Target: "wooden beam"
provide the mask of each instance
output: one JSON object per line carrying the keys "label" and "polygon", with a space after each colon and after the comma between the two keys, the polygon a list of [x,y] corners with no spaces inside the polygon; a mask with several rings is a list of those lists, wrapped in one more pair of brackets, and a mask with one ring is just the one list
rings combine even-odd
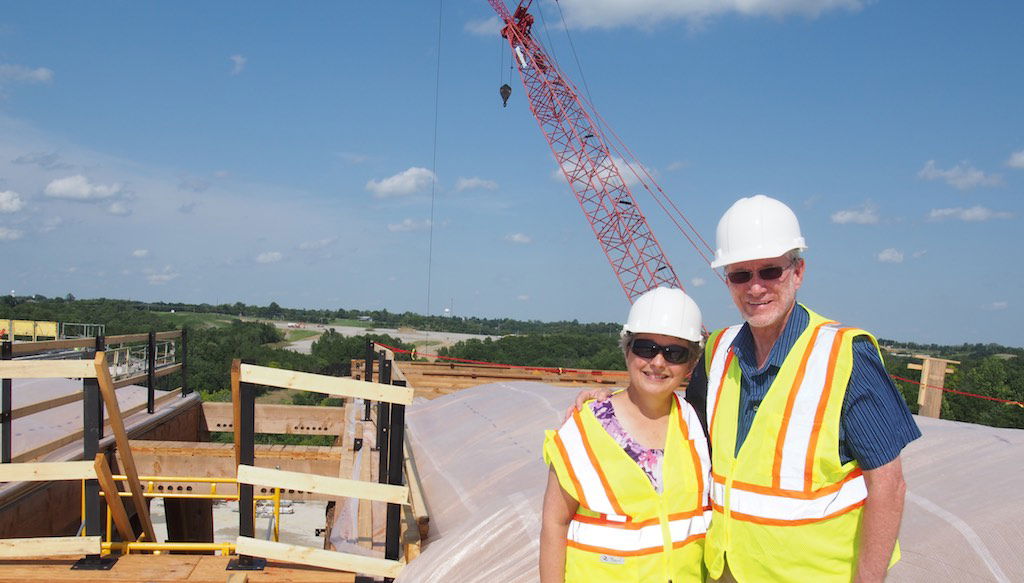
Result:
{"label": "wooden beam", "polygon": [[172,339],[176,339],[181,337],[181,330],[173,330],[175,331],[156,332],[155,338],[157,341],[164,340]]}
{"label": "wooden beam", "polygon": [[111,428],[114,434],[123,470],[128,479],[128,487],[132,494],[132,500],[145,535],[150,542],[159,542],[156,537],[154,528],[149,515],[147,502],[144,497],[117,399],[111,376],[107,365],[105,352],[96,352],[95,363],[95,370],[105,405],[107,409]]}
{"label": "wooden beam", "polygon": [[241,380],[254,384],[322,393],[338,396],[359,398],[411,405],[414,391],[410,388],[360,381],[349,378],[334,377],[301,372],[242,364],[241,369]]}
{"label": "wooden beam", "polygon": [[95,536],[81,537],[73,536],[67,537],[53,537],[6,539],[0,539],[0,558],[16,558],[67,555],[78,555],[101,554],[101,536]]}
{"label": "wooden beam", "polygon": [[[263,404],[257,403],[255,409],[255,433],[291,434],[300,435],[340,435],[343,431],[345,424],[343,407],[330,407],[272,404]],[[221,402],[203,402],[203,412],[209,431],[230,432],[234,430],[233,407],[231,403]]]}
{"label": "wooden beam", "polygon": [[29,482],[61,480],[74,480],[93,479],[95,476],[92,462],[84,461],[70,461],[68,462],[11,463],[0,464],[0,482],[14,482],[25,481]]}
{"label": "wooden beam", "polygon": [[12,351],[13,355],[33,354],[49,350],[55,350],[73,348],[89,348],[95,345],[95,338],[83,338],[81,339],[72,339],[30,342],[17,342],[12,345]]}
{"label": "wooden beam", "polygon": [[80,390],[74,393],[60,397],[36,403],[15,409],[11,413],[11,419],[17,419],[67,404],[83,400],[83,392]]}
{"label": "wooden beam", "polygon": [[256,485],[273,486],[336,496],[364,499],[399,504],[408,504],[409,494],[408,487],[359,481],[341,478],[256,467],[245,465],[238,465],[238,482]]}
{"label": "wooden beam", "polygon": [[231,398],[233,406],[233,427],[234,441],[235,465],[236,469],[241,463],[240,457],[241,437],[240,433],[241,417],[240,373],[241,363],[241,359],[234,359],[231,364],[230,374],[231,394]]}
{"label": "wooden beam", "polygon": [[229,573],[227,578],[226,583],[248,583],[248,574],[240,571]]}
{"label": "wooden beam", "polygon": [[411,509],[419,535],[419,540],[425,540],[427,536],[429,527],[429,517],[418,474],[414,459],[411,454],[411,450],[408,444],[408,433],[405,433],[406,439],[403,444],[406,479],[411,496]]}
{"label": "wooden beam", "polygon": [[135,535],[125,508],[119,494],[119,490],[108,466],[106,456],[99,452],[95,458],[93,465],[97,479],[103,492],[114,523],[124,541],[136,541]]}
{"label": "wooden beam", "polygon": [[143,342],[148,342],[148,333],[141,333],[139,334],[131,334],[115,336],[106,338],[106,342],[108,346],[119,344],[123,344]]}
{"label": "wooden beam", "polygon": [[8,361],[0,361],[0,378],[11,379],[46,378],[94,378],[96,373],[93,363],[88,360],[10,360]]}
{"label": "wooden beam", "polygon": [[405,565],[397,561],[331,551],[256,539],[239,536],[236,541],[236,553],[289,562],[315,566],[375,576],[395,578]]}

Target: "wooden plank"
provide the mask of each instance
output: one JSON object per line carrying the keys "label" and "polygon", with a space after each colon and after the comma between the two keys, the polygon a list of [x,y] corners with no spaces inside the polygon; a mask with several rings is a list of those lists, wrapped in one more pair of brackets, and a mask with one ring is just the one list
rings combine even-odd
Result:
{"label": "wooden plank", "polygon": [[131,492],[134,505],[145,535],[150,542],[158,542],[148,511],[148,505],[144,497],[134,460],[116,396],[115,390],[106,361],[106,353],[101,351],[96,353],[95,362],[95,370],[104,402],[107,409],[111,428],[114,435],[123,470],[128,479],[128,485]]}
{"label": "wooden plank", "polygon": [[355,380],[350,378],[344,378],[243,364],[241,368],[241,376],[243,381],[255,384],[330,394],[336,396],[353,397],[410,405],[413,397],[414,389]]}
{"label": "wooden plank", "polygon": [[0,464],[0,482],[14,482],[25,481],[29,482],[61,480],[74,480],[93,479],[95,476],[92,462],[84,461],[71,461],[69,462],[10,463]]}
{"label": "wooden plank", "polygon": [[119,490],[111,473],[104,454],[98,453],[95,457],[93,465],[95,474],[103,492],[113,520],[118,531],[124,541],[136,541],[135,535],[125,508],[119,494]]}
{"label": "wooden plank", "polygon": [[238,465],[238,481],[244,483],[293,489],[341,497],[348,497],[380,501],[397,504],[408,504],[409,495],[408,488],[404,486],[374,483],[319,475],[256,467],[245,465]]}
{"label": "wooden plank", "polygon": [[0,539],[0,558],[13,558],[49,556],[99,554],[101,550],[101,536],[95,536],[81,537],[72,536],[68,537],[53,537],[6,539]]}
{"label": "wooden plank", "polygon": [[248,574],[244,572],[239,572],[235,571],[237,572],[230,573],[227,578],[226,583],[248,583]]}
{"label": "wooden plank", "polygon": [[[268,404],[257,403],[255,407],[255,433],[265,433],[307,435],[338,435],[343,432],[345,424],[343,407],[302,406],[298,405]],[[233,404],[224,402],[204,402],[202,406],[208,429],[212,431],[225,432],[234,431]]]}
{"label": "wooden plank", "polygon": [[12,344],[12,352],[15,356],[27,354],[33,354],[50,350],[54,350],[76,348],[92,348],[95,344],[95,338],[83,338],[81,339],[70,339],[32,342],[16,342]]}
{"label": "wooden plank", "polygon": [[414,459],[411,454],[411,449],[408,443],[408,432],[404,434],[406,438],[403,444],[405,473],[411,497],[411,509],[419,535],[419,540],[425,540],[429,529],[429,517],[428,512]]}
{"label": "wooden plank", "polygon": [[108,346],[120,344],[138,343],[143,342],[148,342],[148,333],[141,333],[137,334],[130,334],[107,337],[106,342]]}
{"label": "wooden plank", "polygon": [[175,330],[173,331],[157,332],[154,338],[158,341],[172,339],[176,339],[181,337],[181,330]]}
{"label": "wooden plank", "polygon": [[0,361],[0,378],[9,379],[50,378],[94,378],[96,374],[93,362],[88,360],[12,360],[10,361]]}
{"label": "wooden plank", "polygon": [[230,375],[231,394],[233,407],[233,432],[235,460],[236,469],[241,463],[240,457],[241,437],[240,433],[241,415],[240,375],[241,363],[241,359],[234,359],[231,364]]}
{"label": "wooden plank", "polygon": [[77,391],[77,392],[57,398],[33,404],[15,409],[11,412],[11,418],[16,419],[28,416],[36,413],[67,404],[83,400],[83,391]]}
{"label": "wooden plank", "polygon": [[316,566],[382,577],[396,578],[405,564],[397,561],[312,548],[239,536],[236,541],[236,551],[241,554]]}

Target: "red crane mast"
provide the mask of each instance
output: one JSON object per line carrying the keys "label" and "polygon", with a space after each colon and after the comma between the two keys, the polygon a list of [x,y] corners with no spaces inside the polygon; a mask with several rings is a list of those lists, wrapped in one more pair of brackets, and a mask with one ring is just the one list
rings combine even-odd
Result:
{"label": "red crane mast", "polygon": [[512,14],[501,0],[488,0],[505,24],[500,33],[508,42],[528,98],[531,110],[630,302],[646,291],[660,285],[682,288],[679,279],[649,227],[619,169],[614,162],[602,133],[572,84],[530,32],[535,18],[528,12],[532,0],[522,0]]}

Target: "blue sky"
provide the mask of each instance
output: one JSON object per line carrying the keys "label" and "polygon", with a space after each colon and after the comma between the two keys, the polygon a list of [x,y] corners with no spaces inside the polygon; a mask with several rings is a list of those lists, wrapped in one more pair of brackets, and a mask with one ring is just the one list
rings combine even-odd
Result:
{"label": "blue sky", "polygon": [[[538,319],[622,320],[629,306],[530,115],[516,72],[508,108],[502,109],[497,88],[511,73],[491,9],[485,0],[433,2],[2,2],[0,9],[0,287],[17,293],[218,303],[238,301],[299,307],[360,308]],[[890,338],[926,342],[994,342],[1022,346],[1024,271],[1019,265],[1024,189],[1024,34],[1024,4],[1009,2],[802,0],[561,0],[561,6],[583,70],[581,78],[554,2],[536,0],[537,35],[579,87],[584,77],[595,106],[702,233],[711,238],[719,215],[738,197],[765,192],[796,210],[810,248],[801,299],[821,313]],[[738,319],[721,283],[646,196],[637,194],[652,227],[711,328]],[[430,231],[439,12],[441,31],[432,245]]]}

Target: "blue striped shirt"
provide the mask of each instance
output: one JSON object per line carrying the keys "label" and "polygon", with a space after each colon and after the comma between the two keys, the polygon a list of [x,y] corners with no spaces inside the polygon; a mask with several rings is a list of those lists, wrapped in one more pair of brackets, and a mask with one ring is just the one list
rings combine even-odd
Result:
{"label": "blue striped shirt", "polygon": [[[853,341],[853,368],[843,403],[839,434],[839,455],[843,463],[856,459],[862,469],[871,470],[886,464],[895,459],[906,445],[921,435],[902,396],[892,382],[873,343],[864,335]],[[758,369],[754,341],[748,325],[744,324],[732,344],[741,372],[741,384],[736,451],[737,455],[749,431],[756,413],[790,350],[809,323],[809,313],[798,303],[792,311],[784,330],[775,343],[764,366]],[[703,357],[695,368],[686,392],[686,398],[697,411],[706,430],[705,408],[707,393],[707,380]]]}

